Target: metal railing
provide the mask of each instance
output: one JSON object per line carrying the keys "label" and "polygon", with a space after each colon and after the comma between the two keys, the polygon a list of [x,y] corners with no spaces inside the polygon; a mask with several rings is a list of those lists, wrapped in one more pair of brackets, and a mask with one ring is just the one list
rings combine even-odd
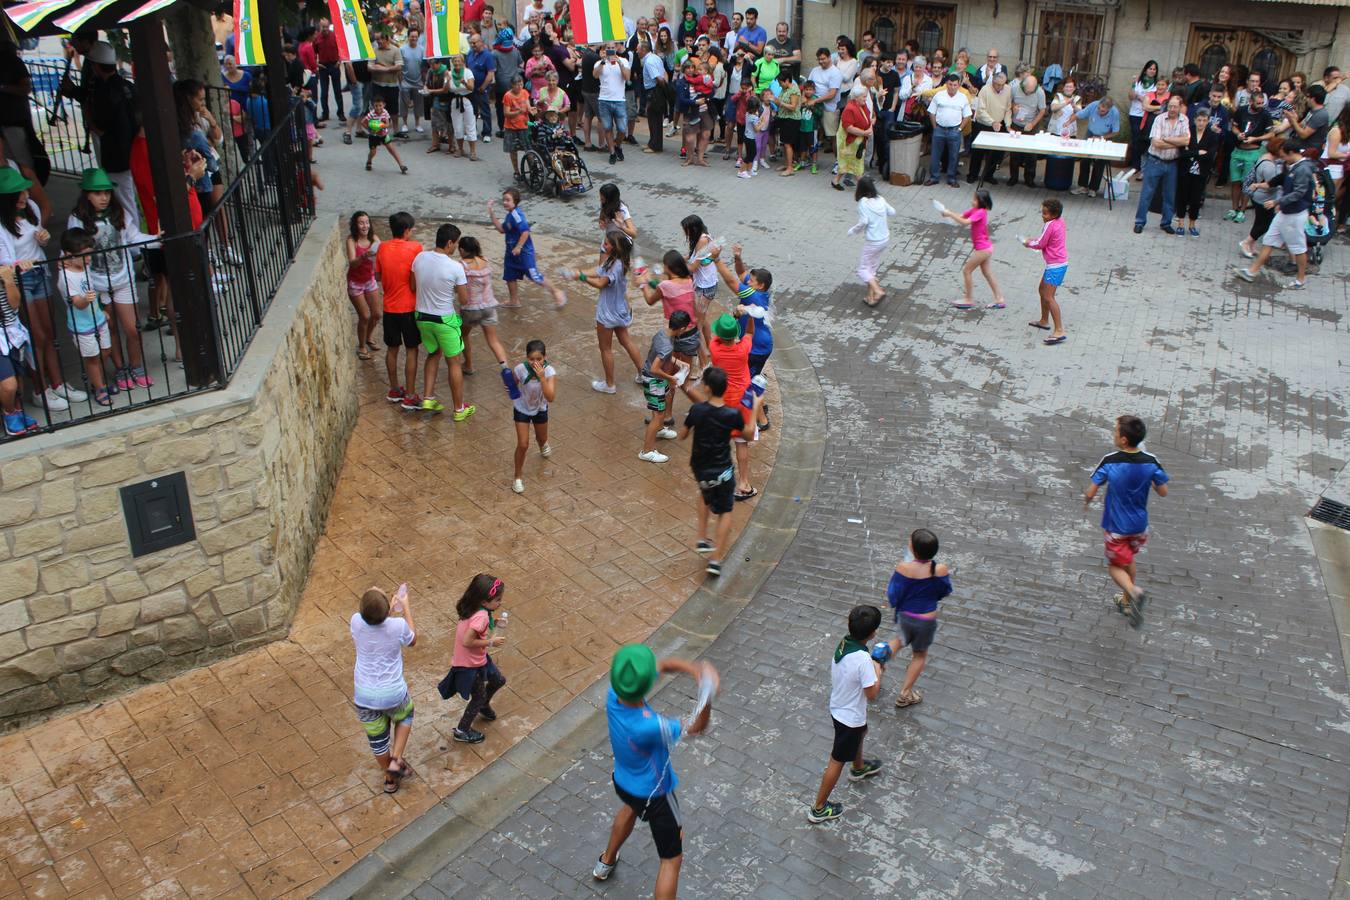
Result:
{"label": "metal railing", "polygon": [[[227,386],[248,350],[315,216],[301,106],[297,103],[264,139],[195,231],[134,244],[98,248],[70,264],[58,258],[40,260],[26,272],[14,273],[19,294],[18,315],[31,337],[28,347],[10,357],[20,360],[19,411],[36,423],[26,434],[45,432]],[[218,364],[220,378],[207,385],[190,385],[181,357],[204,351],[200,346],[187,346],[180,338],[182,310],[166,276],[166,260],[171,256],[191,266],[210,313],[209,350]],[[55,226],[45,249],[59,258],[60,234]]]}

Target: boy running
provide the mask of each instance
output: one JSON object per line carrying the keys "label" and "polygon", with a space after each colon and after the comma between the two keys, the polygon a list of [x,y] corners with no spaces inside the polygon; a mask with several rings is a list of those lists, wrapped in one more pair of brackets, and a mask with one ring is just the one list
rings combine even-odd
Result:
{"label": "boy running", "polygon": [[866,644],[875,637],[881,618],[880,609],[871,605],[858,605],[848,615],[848,633],[835,648],[831,670],[830,712],[834,729],[834,744],[814,804],[807,812],[808,822],[818,823],[839,817],[844,809],[842,804],[829,802],[829,797],[847,763],[851,763],[849,781],[859,781],[877,774],[883,768],[879,761],[865,759],[861,753],[866,730],[867,702],[880,694],[882,665],[871,657]]}
{"label": "boy running", "polygon": [[1111,577],[1123,590],[1114,601],[1118,610],[1129,619],[1131,626],[1136,629],[1142,625],[1146,594],[1136,583],[1135,556],[1147,541],[1148,519],[1147,509],[1148,493],[1151,487],[1160,497],[1167,496],[1169,477],[1156,457],[1140,448],[1146,436],[1146,425],[1138,417],[1127,415],[1117,418],[1114,434],[1115,451],[1104,456],[1092,474],[1091,484],[1084,493],[1084,509],[1088,508],[1102,484],[1108,484],[1102,521],[1105,538],[1105,553]]}
{"label": "boy running", "polygon": [[[718,576],[721,572],[721,557],[729,548],[731,515],[734,505],[735,475],[730,452],[732,434],[744,428],[744,420],[738,408],[728,407],[723,399],[728,387],[728,374],[722,369],[714,366],[704,370],[701,383],[707,394],[706,399],[691,406],[678,436],[681,441],[693,433],[694,437],[689,464],[700,491],[697,551],[710,557],[706,567],[707,574]],[[716,544],[708,540],[709,515],[716,516]],[[692,391],[685,387],[691,399],[697,399]],[[657,421],[660,413],[653,413],[653,424]]]}
{"label": "boy running", "polygon": [[[397,212],[389,218],[391,239],[380,243],[376,253],[376,272],[384,291],[383,335],[386,346],[386,368],[390,386],[386,399],[392,403],[400,403],[404,409],[421,409],[421,397],[416,394],[418,351],[421,341],[415,318],[416,297],[412,285],[412,263],[424,249],[420,243],[411,239],[415,221],[408,212]],[[405,348],[404,382],[399,381],[397,368],[400,345]]]}

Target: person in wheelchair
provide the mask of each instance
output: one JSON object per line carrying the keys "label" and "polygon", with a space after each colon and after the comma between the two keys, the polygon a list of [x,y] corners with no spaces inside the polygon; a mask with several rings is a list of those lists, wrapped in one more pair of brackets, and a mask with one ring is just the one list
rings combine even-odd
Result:
{"label": "person in wheelchair", "polygon": [[542,121],[536,124],[533,139],[554,172],[564,192],[583,189],[584,183],[582,168],[571,135],[556,110],[548,109],[542,112]]}

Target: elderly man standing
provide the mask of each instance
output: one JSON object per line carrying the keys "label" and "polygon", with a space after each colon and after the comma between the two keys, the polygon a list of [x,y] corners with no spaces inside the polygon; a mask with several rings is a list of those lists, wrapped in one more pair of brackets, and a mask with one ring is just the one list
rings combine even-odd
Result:
{"label": "elderly man standing", "polygon": [[985,64],[978,69],[972,78],[973,83],[978,90],[991,83],[996,74],[1003,73],[1006,82],[1007,72],[1006,66],[999,62],[999,53],[997,49],[991,48],[987,53]]}
{"label": "elderly man standing", "polygon": [[[998,70],[979,90],[974,121],[972,126],[975,137],[984,132],[1007,133],[1012,121],[1011,91],[1007,85],[1006,71]],[[1002,152],[980,150],[971,148],[967,183],[975,183],[978,179],[988,183],[995,181],[994,174],[1002,160]]]}
{"label": "elderly man standing", "polygon": [[944,152],[946,156],[945,176],[948,186],[958,187],[957,173],[962,139],[962,129],[972,117],[971,105],[966,94],[960,90],[960,76],[954,72],[947,75],[944,90],[934,94],[927,109],[933,121],[930,173],[925,185],[930,186],[938,184],[939,175],[943,170],[942,163]]}
{"label": "elderly man standing", "polygon": [[649,135],[648,145],[642,149],[644,153],[655,154],[663,151],[663,122],[666,110],[665,86],[668,76],[662,60],[646,42],[639,44],[640,68],[644,91],[647,97],[647,115]]}
{"label": "elderly man standing", "polygon": [[1182,97],[1175,94],[1169,97],[1166,114],[1155,119],[1150,132],[1149,146],[1144,158],[1144,179],[1135,216],[1134,234],[1142,233],[1154,194],[1162,190],[1161,230],[1168,234],[1175,234],[1172,223],[1177,177],[1177,161],[1180,150],[1188,146],[1190,139],[1190,127],[1188,119],[1182,112]]}
{"label": "elderly man standing", "polygon": [[[1026,134],[1035,132],[1046,115],[1046,94],[1040,90],[1036,77],[1028,74],[1011,85],[1012,124],[1010,130]],[[1009,187],[1016,185],[1020,175],[1028,186],[1034,189],[1037,160],[1036,155],[1012,153],[1010,159]]]}

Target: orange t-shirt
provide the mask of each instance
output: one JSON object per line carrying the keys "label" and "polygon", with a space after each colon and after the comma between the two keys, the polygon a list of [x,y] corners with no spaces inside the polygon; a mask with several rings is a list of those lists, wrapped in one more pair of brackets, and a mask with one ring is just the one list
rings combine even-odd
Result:
{"label": "orange t-shirt", "polygon": [[384,291],[384,311],[391,313],[412,313],[415,309],[416,297],[411,288],[410,281],[413,260],[423,249],[420,243],[404,239],[391,239],[381,242],[376,254],[376,266]]}
{"label": "orange t-shirt", "polygon": [[709,344],[709,352],[713,365],[723,369],[727,375],[727,387],[723,398],[727,406],[739,409],[746,424],[750,425],[751,410],[744,407],[741,402],[746,390],[750,385],[750,377],[748,361],[753,340],[747,336],[743,336],[733,343],[729,343],[717,337]]}
{"label": "orange t-shirt", "polygon": [[505,121],[503,128],[513,130],[522,130],[528,127],[528,110],[530,103],[529,94],[523,88],[518,91],[509,91],[504,95],[503,108]]}

